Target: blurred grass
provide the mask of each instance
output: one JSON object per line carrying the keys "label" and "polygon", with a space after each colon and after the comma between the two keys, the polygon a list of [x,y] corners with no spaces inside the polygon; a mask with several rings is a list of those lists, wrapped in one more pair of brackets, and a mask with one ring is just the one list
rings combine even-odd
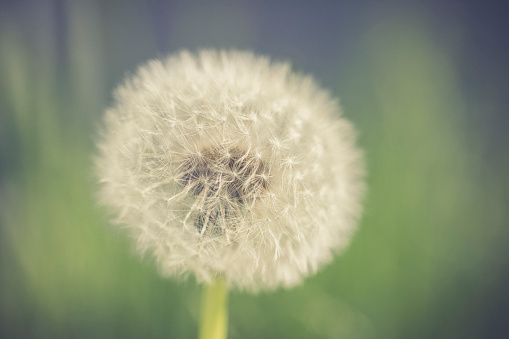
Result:
{"label": "blurred grass", "polygon": [[[356,123],[367,158],[369,190],[364,219],[349,251],[296,289],[254,296],[234,292],[230,303],[230,338],[480,338],[496,334],[485,326],[498,315],[490,316],[493,289],[503,290],[496,282],[506,276],[508,260],[504,255],[507,215],[503,173],[486,168],[482,160],[482,137],[465,117],[466,99],[462,95],[452,51],[435,44],[428,30],[417,18],[405,21],[388,18],[362,38],[362,46],[352,58],[349,72],[339,83],[346,115]],[[107,219],[94,203],[94,182],[90,161],[93,150],[94,127],[106,102],[112,81],[111,72],[104,71],[110,66],[113,52],[104,48],[96,8],[75,2],[67,7],[70,22],[67,58],[63,64],[55,54],[54,31],[40,31],[37,44],[21,38],[19,23],[2,23],[0,34],[1,141],[2,176],[0,183],[0,337],[49,338],[67,337],[120,338],[154,337],[175,338],[195,337],[200,292],[194,282],[184,283],[160,279],[153,266],[136,258],[126,238],[107,226]],[[141,45],[153,40],[147,31]],[[130,58],[118,58],[121,65],[128,65]]]}

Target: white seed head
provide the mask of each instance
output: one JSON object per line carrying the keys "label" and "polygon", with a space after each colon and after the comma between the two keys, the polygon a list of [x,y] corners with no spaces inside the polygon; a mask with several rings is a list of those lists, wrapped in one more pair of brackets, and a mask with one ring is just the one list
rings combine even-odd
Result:
{"label": "white seed head", "polygon": [[102,186],[100,190],[101,202],[115,210],[115,223],[128,229],[136,241],[138,251],[154,256],[163,275],[195,276],[198,281],[207,283],[218,277],[223,277],[231,287],[254,291],[294,285],[332,259],[333,252],[343,249],[349,242],[361,210],[360,201],[363,191],[361,154],[354,144],[356,139],[351,124],[340,116],[338,105],[308,77],[292,73],[288,63],[271,63],[268,58],[255,56],[248,52],[207,50],[194,55],[186,51],[162,60],[153,60],[141,67],[116,90],[114,104],[106,113],[96,164]]}

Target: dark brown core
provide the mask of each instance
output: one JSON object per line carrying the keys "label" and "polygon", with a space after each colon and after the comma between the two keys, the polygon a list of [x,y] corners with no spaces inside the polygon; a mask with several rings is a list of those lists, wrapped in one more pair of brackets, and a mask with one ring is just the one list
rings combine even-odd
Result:
{"label": "dark brown core", "polygon": [[[268,186],[269,171],[262,159],[233,146],[232,148],[205,148],[197,155],[191,156],[183,161],[179,168],[180,175],[177,179],[180,185],[189,190],[197,199],[199,212],[196,217],[195,224],[199,232],[210,234],[222,234],[227,226],[232,224],[231,219],[240,217],[239,213],[262,196]],[[204,226],[208,229],[203,231]]]}

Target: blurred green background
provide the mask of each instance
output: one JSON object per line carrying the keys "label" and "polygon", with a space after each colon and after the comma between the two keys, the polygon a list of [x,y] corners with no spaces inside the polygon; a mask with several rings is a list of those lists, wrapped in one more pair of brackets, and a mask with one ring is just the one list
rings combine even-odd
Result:
{"label": "blurred green background", "polygon": [[95,132],[115,85],[145,59],[162,56],[184,48],[196,49],[201,47],[249,49],[279,60],[290,60],[298,71],[311,74],[341,100],[346,116],[358,126],[359,142],[366,151],[369,191],[360,228],[347,252],[297,288],[256,295],[233,292],[230,301],[229,338],[509,338],[509,316],[508,195],[506,175],[509,171],[507,116],[508,103],[507,32],[503,11],[488,2],[434,1],[397,1],[291,2],[223,1],[199,4],[195,2],[67,1],[0,1],[0,338],[193,338],[197,335],[200,289],[193,281],[179,282],[160,278],[150,259],[139,260],[125,236],[108,225],[106,213],[94,204],[95,186],[91,163]]}

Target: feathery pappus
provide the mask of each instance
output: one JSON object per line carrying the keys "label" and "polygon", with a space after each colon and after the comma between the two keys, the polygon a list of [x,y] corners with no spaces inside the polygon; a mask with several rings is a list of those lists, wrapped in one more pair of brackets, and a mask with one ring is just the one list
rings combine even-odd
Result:
{"label": "feathery pappus", "polygon": [[98,140],[97,171],[101,184],[100,201],[113,210],[115,223],[127,229],[134,239],[140,253],[147,253],[154,257],[163,275],[174,276],[194,275],[198,282],[207,283],[220,276],[233,288],[254,291],[293,286],[326,263],[349,243],[361,211],[361,200],[364,188],[362,154],[356,146],[354,128],[341,114],[338,104],[309,77],[294,73],[288,63],[277,63],[249,52],[204,50],[195,54],[185,51],[162,60],[151,60],[116,89],[113,104],[106,112],[102,132]]}

